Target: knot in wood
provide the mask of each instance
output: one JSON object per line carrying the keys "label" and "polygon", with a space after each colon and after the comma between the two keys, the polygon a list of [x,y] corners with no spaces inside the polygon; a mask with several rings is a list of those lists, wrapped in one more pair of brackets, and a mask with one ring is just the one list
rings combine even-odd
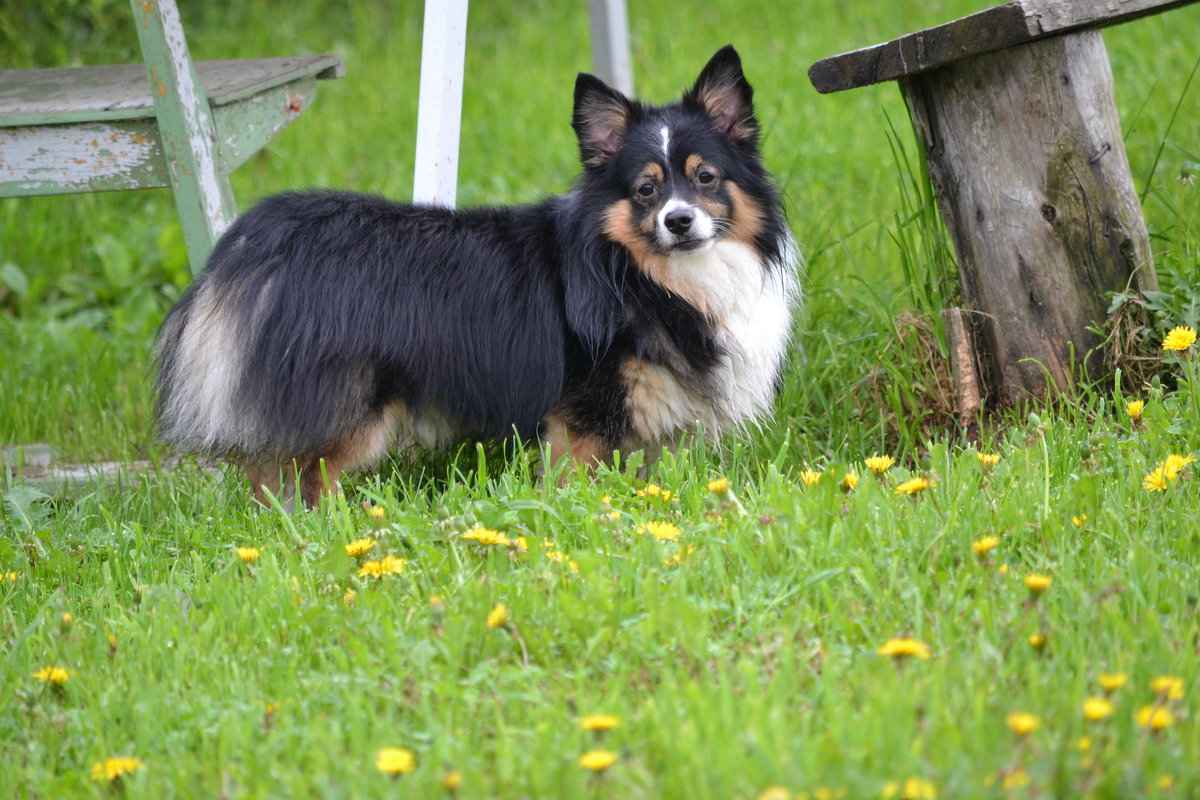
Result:
{"label": "knot in wood", "polygon": [[1049,223],[1054,223],[1057,217],[1057,210],[1053,205],[1046,203],[1041,206],[1041,216]]}

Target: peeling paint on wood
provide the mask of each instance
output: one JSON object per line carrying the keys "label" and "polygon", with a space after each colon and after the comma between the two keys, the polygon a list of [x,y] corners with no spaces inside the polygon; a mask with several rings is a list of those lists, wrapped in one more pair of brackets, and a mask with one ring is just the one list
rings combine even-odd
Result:
{"label": "peeling paint on wood", "polygon": [[0,197],[8,197],[131,189],[168,186],[169,182],[154,123],[150,121],[124,121],[110,124],[103,123],[34,127],[0,128]]}

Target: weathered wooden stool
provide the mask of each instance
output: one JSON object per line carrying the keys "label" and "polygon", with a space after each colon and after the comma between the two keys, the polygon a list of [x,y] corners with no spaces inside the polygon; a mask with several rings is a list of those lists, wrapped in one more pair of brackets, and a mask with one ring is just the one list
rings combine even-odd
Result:
{"label": "weathered wooden stool", "polygon": [[808,72],[813,85],[823,94],[898,79],[908,105],[940,208],[954,243],[967,311],[952,308],[944,313],[962,421],[974,420],[982,398],[995,405],[1071,387],[1080,365],[1091,379],[1103,375],[1102,358],[1095,352],[1102,339],[1088,328],[1106,318],[1107,292],[1157,288],[1150,247],[1122,139],[1107,54],[1099,28],[1196,1],[1192,0],[1015,0],[941,26],[816,62]]}
{"label": "weathered wooden stool", "polygon": [[228,176],[306,109],[315,98],[317,79],[342,77],[342,57],[334,55],[200,62],[192,63],[174,0],[130,0],[145,64],[52,69],[0,70],[0,198],[172,186],[192,269],[198,274],[218,237],[237,214]]}

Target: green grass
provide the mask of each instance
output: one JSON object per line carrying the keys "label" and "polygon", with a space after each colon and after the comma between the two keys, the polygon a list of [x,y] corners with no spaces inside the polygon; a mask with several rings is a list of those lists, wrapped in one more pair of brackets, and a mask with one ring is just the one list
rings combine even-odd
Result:
{"label": "green grass", "polygon": [[[982,447],[1003,456],[990,472],[944,419],[934,330],[924,316],[950,289],[940,280],[944,245],[910,161],[914,148],[899,93],[890,84],[821,98],[804,77],[812,60],[984,8],[982,1],[780,4],[716,0],[688,10],[659,1],[631,3],[636,79],[643,97],[664,101],[689,84],[711,53],[730,40],[741,50],[764,124],[766,158],[786,192],[789,217],[806,254],[805,303],[775,422],[742,441],[697,442],[646,467],[638,453],[592,480],[539,481],[536,452],[498,448],[407,458],[349,482],[345,497],[294,517],[256,509],[235,473],[192,464],[46,496],[15,478],[0,487],[0,611],[0,756],[8,795],[50,797],[117,795],[87,776],[95,761],[133,754],[147,767],[122,783],[128,797],[448,796],[439,779],[451,767],[464,775],[461,797],[754,797],[774,783],[799,796],[879,797],[887,782],[917,776],[935,783],[940,797],[1194,797],[1200,789],[1200,724],[1197,720],[1200,492],[1190,467],[1162,494],[1142,489],[1142,477],[1170,453],[1200,453],[1199,405],[1178,362],[1125,395],[1094,386],[1073,403],[1003,415],[984,429]],[[187,281],[186,259],[168,191],[4,201],[0,208],[0,443],[50,442],[67,459],[164,457],[152,431],[152,332]],[[298,185],[337,185],[403,197],[410,194],[420,35],[419,3],[289,4],[183,4],[194,56],[212,58],[333,51],[347,56],[347,79],[323,84],[315,107],[234,177],[240,204]],[[575,71],[588,68],[583,4],[473,4],[464,105],[460,203],[524,202],[566,188],[576,166],[568,112]],[[1195,324],[1200,304],[1200,187],[1181,178],[1200,163],[1191,38],[1200,10],[1192,6],[1106,32],[1131,165],[1144,202],[1164,292],[1148,300],[1156,325]],[[0,0],[0,47],[14,66],[112,62],[134,56],[124,2],[21,4]],[[1171,728],[1150,736],[1133,719],[1161,674],[1180,675],[1187,686]],[[342,546],[367,534],[407,562],[402,575],[363,580]],[[1102,671],[1128,673],[1111,720],[1087,724],[1080,709]],[[395,784],[374,770],[375,752],[390,745],[415,751],[418,769]],[[933,657],[896,665],[875,651],[899,635],[927,642]],[[528,550],[481,547],[460,537],[476,523],[528,540]],[[591,777],[576,759],[593,745],[621,754],[607,774]],[[614,712],[621,725],[600,740],[577,729],[579,714]],[[1036,712],[1042,727],[1021,741],[1004,726],[1007,713]],[[670,521],[684,532],[678,543],[636,533],[649,521]],[[867,473],[860,460],[881,451],[899,460],[884,479]],[[919,472],[935,485],[913,498],[894,495],[895,485]],[[61,691],[31,677],[50,664],[72,671]],[[1132,425],[1122,407],[1134,394],[1148,401],[1144,425]],[[1053,585],[1035,601],[1022,583],[1030,572],[1050,575]],[[507,605],[513,627],[488,630],[485,618],[497,602]],[[727,475],[738,504],[705,487]],[[971,544],[992,534],[1001,542],[985,560]],[[651,482],[673,493],[669,502],[638,495]],[[258,563],[243,566],[236,547],[260,548]],[[849,494],[836,486],[850,469],[863,477]],[[368,518],[363,502],[386,509],[382,528]]]}

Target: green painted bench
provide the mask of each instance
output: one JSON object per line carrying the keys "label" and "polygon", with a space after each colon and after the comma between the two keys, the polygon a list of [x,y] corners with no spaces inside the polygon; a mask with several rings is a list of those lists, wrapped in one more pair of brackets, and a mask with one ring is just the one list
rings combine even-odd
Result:
{"label": "green painted bench", "polygon": [[228,176],[305,110],[315,100],[317,80],[342,77],[344,69],[340,55],[192,62],[174,0],[130,0],[145,64],[52,69],[0,70],[0,198],[165,187],[173,189],[193,272],[199,273],[218,238],[237,214]]}

